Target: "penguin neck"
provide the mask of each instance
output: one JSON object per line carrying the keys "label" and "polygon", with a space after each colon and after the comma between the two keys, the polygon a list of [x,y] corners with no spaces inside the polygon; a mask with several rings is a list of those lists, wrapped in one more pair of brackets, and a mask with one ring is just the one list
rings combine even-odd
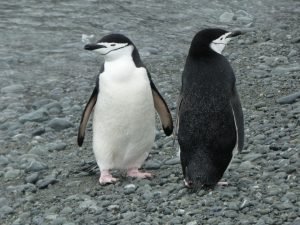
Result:
{"label": "penguin neck", "polygon": [[213,50],[210,46],[206,45],[202,45],[195,47],[191,47],[189,52],[189,56],[193,58],[206,57],[212,55],[217,54],[217,52]]}

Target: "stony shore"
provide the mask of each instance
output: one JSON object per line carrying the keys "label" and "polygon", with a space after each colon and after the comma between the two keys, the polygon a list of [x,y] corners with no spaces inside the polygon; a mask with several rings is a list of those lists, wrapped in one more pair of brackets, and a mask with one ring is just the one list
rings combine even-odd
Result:
{"label": "stony shore", "polygon": [[[105,1],[61,1],[14,0],[0,2],[1,15],[0,30],[0,180],[0,225],[18,225],[137,224],[150,225],[157,224],[266,225],[300,225],[300,181],[299,176],[300,118],[300,2],[295,0],[279,1],[274,0],[258,1],[223,1],[193,0],[141,1],[135,0]],[[186,189],[183,184],[181,169],[171,137],[165,137],[158,122],[156,142],[143,168],[156,174],[152,180],[140,180],[125,178],[121,171],[114,171],[121,179],[114,185],[100,186],[98,182],[98,170],[86,171],[94,160],[91,143],[91,122],[88,128],[85,143],[81,149],[76,144],[76,136],[82,110],[91,93],[102,58],[83,49],[85,35],[94,35],[94,40],[112,32],[123,33],[132,39],[140,51],[143,60],[150,71],[156,85],[166,100],[174,117],[182,70],[192,36],[199,30],[208,27],[218,27],[230,30],[241,29],[245,34],[231,41],[225,53],[236,73],[238,88],[245,116],[246,145],[242,154],[236,155],[224,176],[229,186],[195,192]]]}

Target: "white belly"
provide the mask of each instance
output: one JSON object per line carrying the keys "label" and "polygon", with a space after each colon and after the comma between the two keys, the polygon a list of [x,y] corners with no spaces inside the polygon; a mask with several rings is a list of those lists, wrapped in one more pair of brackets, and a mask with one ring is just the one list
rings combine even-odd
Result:
{"label": "white belly", "polygon": [[133,71],[124,71],[120,74],[115,74],[111,71],[100,74],[99,90],[100,88],[94,111],[93,126],[93,149],[98,164],[101,170],[116,168],[123,168],[140,167],[146,158],[153,144],[155,136],[155,114],[152,94],[150,85],[145,68],[140,68]]}

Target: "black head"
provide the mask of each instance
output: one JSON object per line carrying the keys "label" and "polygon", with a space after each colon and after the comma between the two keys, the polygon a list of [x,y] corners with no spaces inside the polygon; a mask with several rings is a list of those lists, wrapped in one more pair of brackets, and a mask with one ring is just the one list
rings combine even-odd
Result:
{"label": "black head", "polygon": [[225,48],[226,44],[230,41],[231,37],[239,36],[242,33],[239,31],[230,32],[222,29],[214,28],[208,28],[210,29],[205,29],[198,32],[194,37],[191,44],[190,50],[190,54],[194,55],[198,55],[213,50],[219,53],[221,53],[224,48]]}

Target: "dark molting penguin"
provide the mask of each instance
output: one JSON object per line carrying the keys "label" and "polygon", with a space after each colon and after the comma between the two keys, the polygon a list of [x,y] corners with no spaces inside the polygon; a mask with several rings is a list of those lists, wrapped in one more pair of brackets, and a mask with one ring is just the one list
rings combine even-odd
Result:
{"label": "dark molting penguin", "polygon": [[112,183],[118,180],[110,174],[110,169],[126,169],[128,176],[142,178],[151,177],[150,173],[141,172],[138,170],[145,160],[153,144],[155,136],[155,108],[159,115],[166,135],[171,135],[173,130],[172,118],[167,105],[155,86],[148,71],[141,60],[137,49],[133,43],[126,37],[120,34],[111,34],[104,37],[95,44],[87,44],[84,49],[96,51],[103,56],[105,61],[101,68],[94,90],[83,112],[78,133],[78,145],[81,146],[84,139],[85,130],[90,114],[94,107],[93,126],[93,149],[97,163],[100,169],[101,175],[99,179],[100,184]]}
{"label": "dark molting penguin", "polygon": [[235,83],[235,76],[231,66],[227,60],[221,53],[231,37],[241,34],[240,31],[230,32],[220,29],[206,29],[197,33],[193,39],[191,45],[182,76],[182,85],[180,95],[178,100],[176,130],[180,147],[180,155],[185,185],[192,188],[211,187],[215,186],[221,179],[232,158],[233,150],[237,147],[240,153],[243,147],[244,136],[243,113]]}

